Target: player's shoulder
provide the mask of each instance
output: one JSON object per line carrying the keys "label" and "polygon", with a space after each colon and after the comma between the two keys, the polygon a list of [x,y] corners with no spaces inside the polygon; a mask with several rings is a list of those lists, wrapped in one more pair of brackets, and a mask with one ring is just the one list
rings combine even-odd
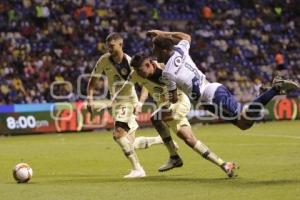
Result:
{"label": "player's shoulder", "polygon": [[139,77],[140,78],[136,71],[134,70],[133,70],[130,77],[130,80],[134,82],[138,81]]}
{"label": "player's shoulder", "polygon": [[103,73],[104,69],[109,63],[109,58],[110,54],[108,53],[104,53],[106,54],[101,55],[97,61],[94,68],[93,73]]}
{"label": "player's shoulder", "polygon": [[190,42],[186,40],[180,40],[182,41],[178,41],[180,42],[176,44],[173,49],[174,51],[182,56],[185,56],[183,55],[188,54],[190,47]]}
{"label": "player's shoulder", "polygon": [[162,70],[164,70],[165,66],[165,64],[164,63],[160,63],[155,60],[153,61],[157,67],[158,68]]}
{"label": "player's shoulder", "polygon": [[138,83],[140,85],[145,85],[148,81],[148,79],[141,77],[134,69],[131,75],[130,80],[135,83]]}
{"label": "player's shoulder", "polygon": [[130,63],[131,60],[131,56],[127,55],[129,54],[124,53],[125,56],[128,62]]}
{"label": "player's shoulder", "polygon": [[130,80],[134,83],[136,83],[140,85],[140,86],[144,86],[149,84],[147,83],[151,82],[146,78],[144,78],[141,76],[135,71],[133,71],[131,75],[131,79]]}
{"label": "player's shoulder", "polygon": [[190,44],[191,43],[187,40],[180,40],[177,45],[174,46],[180,45],[179,46],[181,45],[182,46],[189,46]]}
{"label": "player's shoulder", "polygon": [[101,56],[100,56],[99,60],[104,60],[109,59],[110,55],[110,53],[106,53],[104,54]]}
{"label": "player's shoulder", "polygon": [[101,55],[97,61],[97,66],[103,64],[105,62],[109,61],[110,53],[106,53],[102,55]]}

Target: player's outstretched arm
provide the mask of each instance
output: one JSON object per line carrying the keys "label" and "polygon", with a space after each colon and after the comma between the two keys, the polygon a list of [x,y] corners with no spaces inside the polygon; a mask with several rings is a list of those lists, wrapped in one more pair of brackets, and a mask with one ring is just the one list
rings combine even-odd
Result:
{"label": "player's outstretched arm", "polygon": [[87,110],[91,113],[92,113],[93,99],[94,87],[96,79],[96,77],[92,76],[89,80],[87,88],[87,102],[88,100],[87,106]]}
{"label": "player's outstretched arm", "polygon": [[[87,109],[91,114],[92,112],[92,108],[94,104],[93,98],[94,90],[96,83],[96,82],[99,78],[99,76],[103,74],[103,56],[101,56],[97,62],[92,72],[88,82],[87,91]],[[107,85],[107,81],[108,80],[104,79],[104,87],[108,86]]]}
{"label": "player's outstretched arm", "polygon": [[143,86],[142,88],[140,97],[139,102],[143,104],[146,100],[148,97],[149,92],[148,91],[146,88],[146,87]]}
{"label": "player's outstretched arm", "polygon": [[172,103],[177,103],[178,99],[177,90],[176,88],[175,90],[169,91],[169,101]]}
{"label": "player's outstretched arm", "polygon": [[158,30],[150,30],[147,32],[147,36],[154,38],[158,36],[163,36],[171,39],[176,43],[177,43],[182,40],[187,40],[190,44],[191,42],[191,36],[188,34],[181,32],[170,32]]}
{"label": "player's outstretched arm", "polygon": [[135,114],[137,115],[142,111],[142,107],[144,103],[148,97],[148,93],[149,94],[147,89],[145,89],[147,88],[143,86],[141,92],[138,104],[135,109]]}

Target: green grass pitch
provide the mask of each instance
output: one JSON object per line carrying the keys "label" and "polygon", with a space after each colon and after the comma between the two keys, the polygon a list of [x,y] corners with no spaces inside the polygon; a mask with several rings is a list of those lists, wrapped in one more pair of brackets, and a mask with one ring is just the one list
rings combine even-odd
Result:
{"label": "green grass pitch", "polygon": [[[0,200],[7,200],[95,200],[99,199],[104,200],[119,199],[126,200],[141,199],[145,200],[152,199],[159,200],[220,199],[224,200],[247,199],[270,199],[274,200],[291,199],[300,199],[300,121],[289,122],[272,122],[256,124],[252,129],[243,132],[231,125],[212,125],[206,126],[194,125],[193,129],[198,138],[208,145],[211,149],[225,160],[234,161],[240,165],[239,177],[229,180],[220,169],[202,158],[189,148],[175,136],[174,137],[180,146],[179,152],[185,162],[183,167],[163,173],[157,171],[158,167],[166,161],[168,155],[164,146],[158,145],[145,150],[139,150],[138,154],[142,164],[148,176],[142,179],[134,180],[126,180],[121,177],[129,172],[129,164],[121,152],[120,148],[113,140],[109,132],[91,133],[54,134],[10,137],[0,137]],[[18,162],[26,162],[33,167],[33,179],[27,184],[17,184],[12,177],[12,168]],[[152,129],[145,129],[137,131],[137,136],[142,135],[153,136],[157,133]]]}

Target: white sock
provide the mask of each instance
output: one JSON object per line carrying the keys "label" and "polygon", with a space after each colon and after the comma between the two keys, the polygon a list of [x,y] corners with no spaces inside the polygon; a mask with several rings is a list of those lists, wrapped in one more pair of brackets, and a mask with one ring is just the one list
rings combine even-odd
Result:
{"label": "white sock", "polygon": [[116,141],[121,147],[125,155],[129,160],[131,164],[133,169],[138,169],[142,168],[140,164],[137,156],[134,150],[133,144],[130,141],[127,137],[128,136],[123,136],[123,137],[116,139]]}
{"label": "white sock", "polygon": [[134,151],[133,154],[129,155],[128,158],[131,163],[134,170],[138,170],[142,168],[142,167],[139,162],[137,155]]}
{"label": "white sock", "polygon": [[163,142],[160,136],[156,136],[158,137],[137,137],[134,142],[134,148],[137,149],[145,149],[155,144],[163,144]]}
{"label": "white sock", "polygon": [[200,141],[198,140],[195,145],[193,149],[198,153],[204,157],[206,159],[219,166],[222,166],[224,163],[225,162],[214,153],[210,151],[210,149],[204,144]]}

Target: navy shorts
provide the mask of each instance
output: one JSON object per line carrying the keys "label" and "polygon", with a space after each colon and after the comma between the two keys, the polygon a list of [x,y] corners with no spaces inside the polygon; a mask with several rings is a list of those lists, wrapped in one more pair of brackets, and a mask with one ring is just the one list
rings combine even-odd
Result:
{"label": "navy shorts", "polygon": [[214,103],[212,106],[208,105],[207,104],[204,108],[209,111],[223,119],[229,121],[235,121],[238,117],[240,113],[241,109],[241,104],[239,103],[225,86],[221,85],[217,89],[214,95],[213,102]]}

